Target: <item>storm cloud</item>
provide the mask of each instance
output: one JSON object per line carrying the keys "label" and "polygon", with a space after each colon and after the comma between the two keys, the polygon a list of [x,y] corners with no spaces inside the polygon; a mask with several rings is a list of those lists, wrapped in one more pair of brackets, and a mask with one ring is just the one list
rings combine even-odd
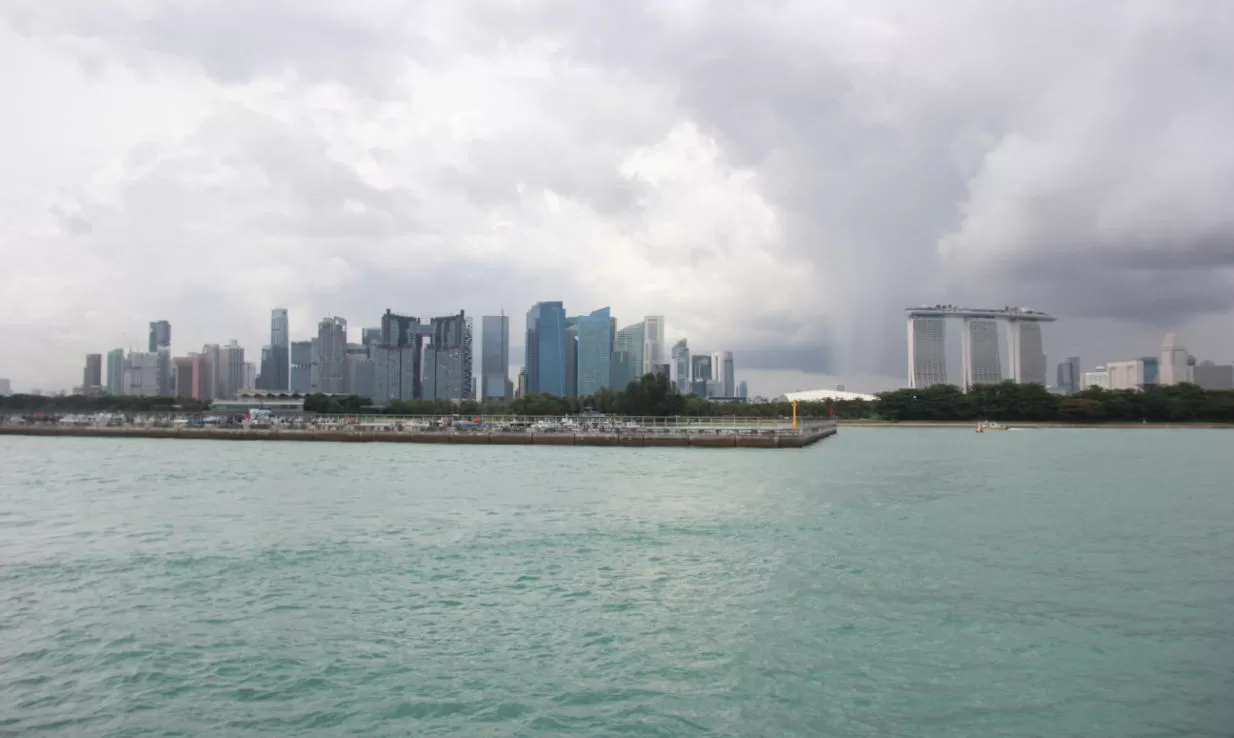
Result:
{"label": "storm cloud", "polygon": [[305,337],[320,316],[342,314],[355,327],[372,324],[386,307],[414,314],[509,312],[515,331],[531,302],[559,298],[575,313],[610,304],[624,325],[646,314],[666,314],[670,331],[703,351],[733,349],[750,369],[900,376],[904,365],[902,307],[936,302],[1028,305],[1060,316],[1046,341],[1051,356],[1081,352],[1087,364],[1152,352],[1166,327],[1189,335],[1193,353],[1234,354],[1228,322],[1234,305],[1234,54],[1234,7],[1224,2],[1049,1],[671,2],[590,3],[478,0],[411,8],[396,2],[186,0],[172,3],[17,0],[0,8],[0,62],[15,94],[0,133],[7,166],[0,178],[0,337],[8,348],[0,370],[19,386],[69,386],[78,374],[82,353],[124,345],[152,319],[171,319],[177,352],[235,337],[257,352],[271,306],[289,307],[293,333]]}

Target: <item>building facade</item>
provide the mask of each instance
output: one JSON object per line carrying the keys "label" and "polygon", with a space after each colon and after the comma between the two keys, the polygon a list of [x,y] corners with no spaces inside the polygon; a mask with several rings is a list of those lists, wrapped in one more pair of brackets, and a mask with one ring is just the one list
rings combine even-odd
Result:
{"label": "building facade", "polygon": [[245,351],[234,338],[230,343],[219,348],[219,360],[215,366],[215,382],[219,387],[219,393],[215,396],[223,399],[234,399],[247,383],[247,374],[245,358]]}
{"label": "building facade", "polygon": [[708,397],[708,383],[713,381],[712,357],[707,354],[697,354],[691,357],[691,392],[701,397]]}
{"label": "building facade", "polygon": [[270,348],[268,363],[264,362],[261,371],[265,388],[272,391],[286,391],[290,389],[290,339],[287,309],[277,308],[272,310]]}
{"label": "building facade", "polygon": [[160,395],[160,365],[158,352],[146,353],[130,352],[126,359],[125,372],[125,379],[122,394],[129,396],[151,397]]}
{"label": "building facade", "polygon": [[678,393],[682,395],[690,394],[691,375],[690,352],[687,339],[682,338],[672,348],[671,353],[672,367],[672,377]]}
{"label": "building facade", "polygon": [[335,316],[322,319],[318,325],[318,329],[315,362],[317,367],[317,382],[313,392],[329,394],[345,394],[345,367],[347,343],[347,324],[345,319]]}
{"label": "building facade", "polygon": [[124,387],[125,359],[123,349],[118,348],[107,352],[107,393],[114,396],[122,395]]}
{"label": "building facade", "polygon": [[613,353],[614,357],[610,372],[611,386],[617,389],[624,389],[630,382],[640,380],[645,368],[644,354],[645,344],[645,322],[639,322],[616,331]]}
{"label": "building facade", "polygon": [[1161,385],[1168,386],[1193,381],[1192,366],[1184,344],[1174,333],[1168,333],[1161,346],[1160,363]]}
{"label": "building facade", "polygon": [[1079,357],[1068,357],[1058,364],[1056,374],[1056,384],[1064,394],[1075,394],[1084,388],[1081,386],[1082,376]]}
{"label": "building facade", "polygon": [[84,395],[91,395],[101,393],[103,386],[103,372],[102,368],[103,364],[103,359],[102,354],[87,354],[83,374],[83,381],[82,390]]}
{"label": "building facade", "polygon": [[1082,373],[1081,378],[1082,391],[1093,387],[1097,387],[1101,389],[1108,389],[1110,384],[1109,379],[1109,373],[1106,366],[1098,366],[1094,371]]}
{"label": "building facade", "polygon": [[1193,382],[1205,390],[1234,390],[1234,365],[1218,365],[1211,361],[1206,360],[1195,366],[1193,370]]}
{"label": "building facade", "polygon": [[289,389],[292,393],[301,394],[311,393],[312,384],[313,341],[297,341],[290,344],[290,364]]}
{"label": "building facade", "polygon": [[431,344],[424,352],[424,363],[423,398],[428,399],[471,399],[472,355],[472,321],[461,311],[456,315],[432,318],[430,322]]}
{"label": "building facade", "polygon": [[733,354],[731,351],[724,351],[721,355],[721,369],[720,376],[722,383],[722,393],[724,397],[732,397],[736,396],[736,389],[735,370]]}
{"label": "building facade", "polygon": [[643,322],[644,330],[642,374],[655,374],[655,367],[668,362],[664,352],[664,341],[665,321],[664,316],[646,316]]}
{"label": "building facade", "polygon": [[946,319],[941,317],[913,316],[908,322],[909,371],[910,388],[923,388],[947,383],[946,359],[945,354]]}
{"label": "building facade", "polygon": [[540,393],[561,396],[566,394],[567,351],[566,336],[566,314],[562,302],[538,302],[527,312],[526,329],[526,367],[528,375],[528,394]]}
{"label": "building facade", "polygon": [[482,400],[504,400],[512,398],[513,388],[509,376],[509,317],[504,315],[497,316],[483,316],[481,323],[482,332],[481,381],[480,391]]}
{"label": "building facade", "polygon": [[374,390],[372,397],[374,403],[384,405],[395,400],[404,401],[414,399],[421,385],[420,378],[417,374],[420,368],[419,349],[413,346],[396,347],[382,344],[373,348]]}
{"label": "building facade", "polygon": [[967,349],[969,355],[963,358],[965,370],[965,390],[979,384],[997,384],[1003,380],[1000,355],[998,324],[993,319],[967,318],[963,320],[968,334]]}
{"label": "building facade", "polygon": [[613,352],[610,309],[606,307],[577,318],[577,396],[582,397],[592,396],[601,391],[612,387],[611,374],[612,364],[611,360]]}

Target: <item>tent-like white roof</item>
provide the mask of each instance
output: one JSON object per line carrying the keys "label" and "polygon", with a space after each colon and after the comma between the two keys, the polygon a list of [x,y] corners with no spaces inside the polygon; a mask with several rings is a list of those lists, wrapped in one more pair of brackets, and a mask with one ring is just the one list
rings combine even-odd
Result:
{"label": "tent-like white roof", "polygon": [[784,397],[787,401],[810,402],[819,402],[829,400],[861,400],[872,401],[877,399],[874,395],[837,390],[829,390],[821,389],[786,393]]}

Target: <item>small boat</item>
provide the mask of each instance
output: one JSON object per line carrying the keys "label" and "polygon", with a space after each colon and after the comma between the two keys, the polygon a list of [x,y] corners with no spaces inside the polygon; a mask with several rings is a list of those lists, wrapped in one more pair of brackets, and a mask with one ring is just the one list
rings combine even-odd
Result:
{"label": "small boat", "polygon": [[1010,430],[1009,427],[995,422],[979,421],[977,425],[976,432],[980,433],[986,430],[995,431],[1003,431]]}

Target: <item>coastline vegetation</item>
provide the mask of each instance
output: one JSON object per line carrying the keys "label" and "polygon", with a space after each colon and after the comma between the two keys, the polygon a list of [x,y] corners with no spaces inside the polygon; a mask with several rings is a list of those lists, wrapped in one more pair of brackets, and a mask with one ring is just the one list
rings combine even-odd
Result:
{"label": "coastline vegetation", "polygon": [[[973,387],[968,394],[949,384],[879,393],[876,400],[835,400],[797,403],[797,417],[896,422],[946,422],[977,421],[1085,423],[1169,422],[1234,423],[1234,391],[1205,390],[1193,384],[1130,390],[1104,390],[1094,387],[1070,396],[1054,395],[1040,385],[1005,383]],[[305,398],[304,409],[310,413],[330,414],[567,416],[587,411],[614,415],[655,416],[781,418],[793,415],[792,404],[784,401],[747,404],[713,402],[695,395],[680,395],[667,377],[649,374],[619,390],[604,390],[592,396],[576,398],[534,394],[504,402],[429,400],[395,401],[378,408],[364,397],[315,394]],[[193,414],[211,412],[211,404],[183,398],[159,397],[13,395],[0,398],[0,412],[85,413],[105,412]]]}

